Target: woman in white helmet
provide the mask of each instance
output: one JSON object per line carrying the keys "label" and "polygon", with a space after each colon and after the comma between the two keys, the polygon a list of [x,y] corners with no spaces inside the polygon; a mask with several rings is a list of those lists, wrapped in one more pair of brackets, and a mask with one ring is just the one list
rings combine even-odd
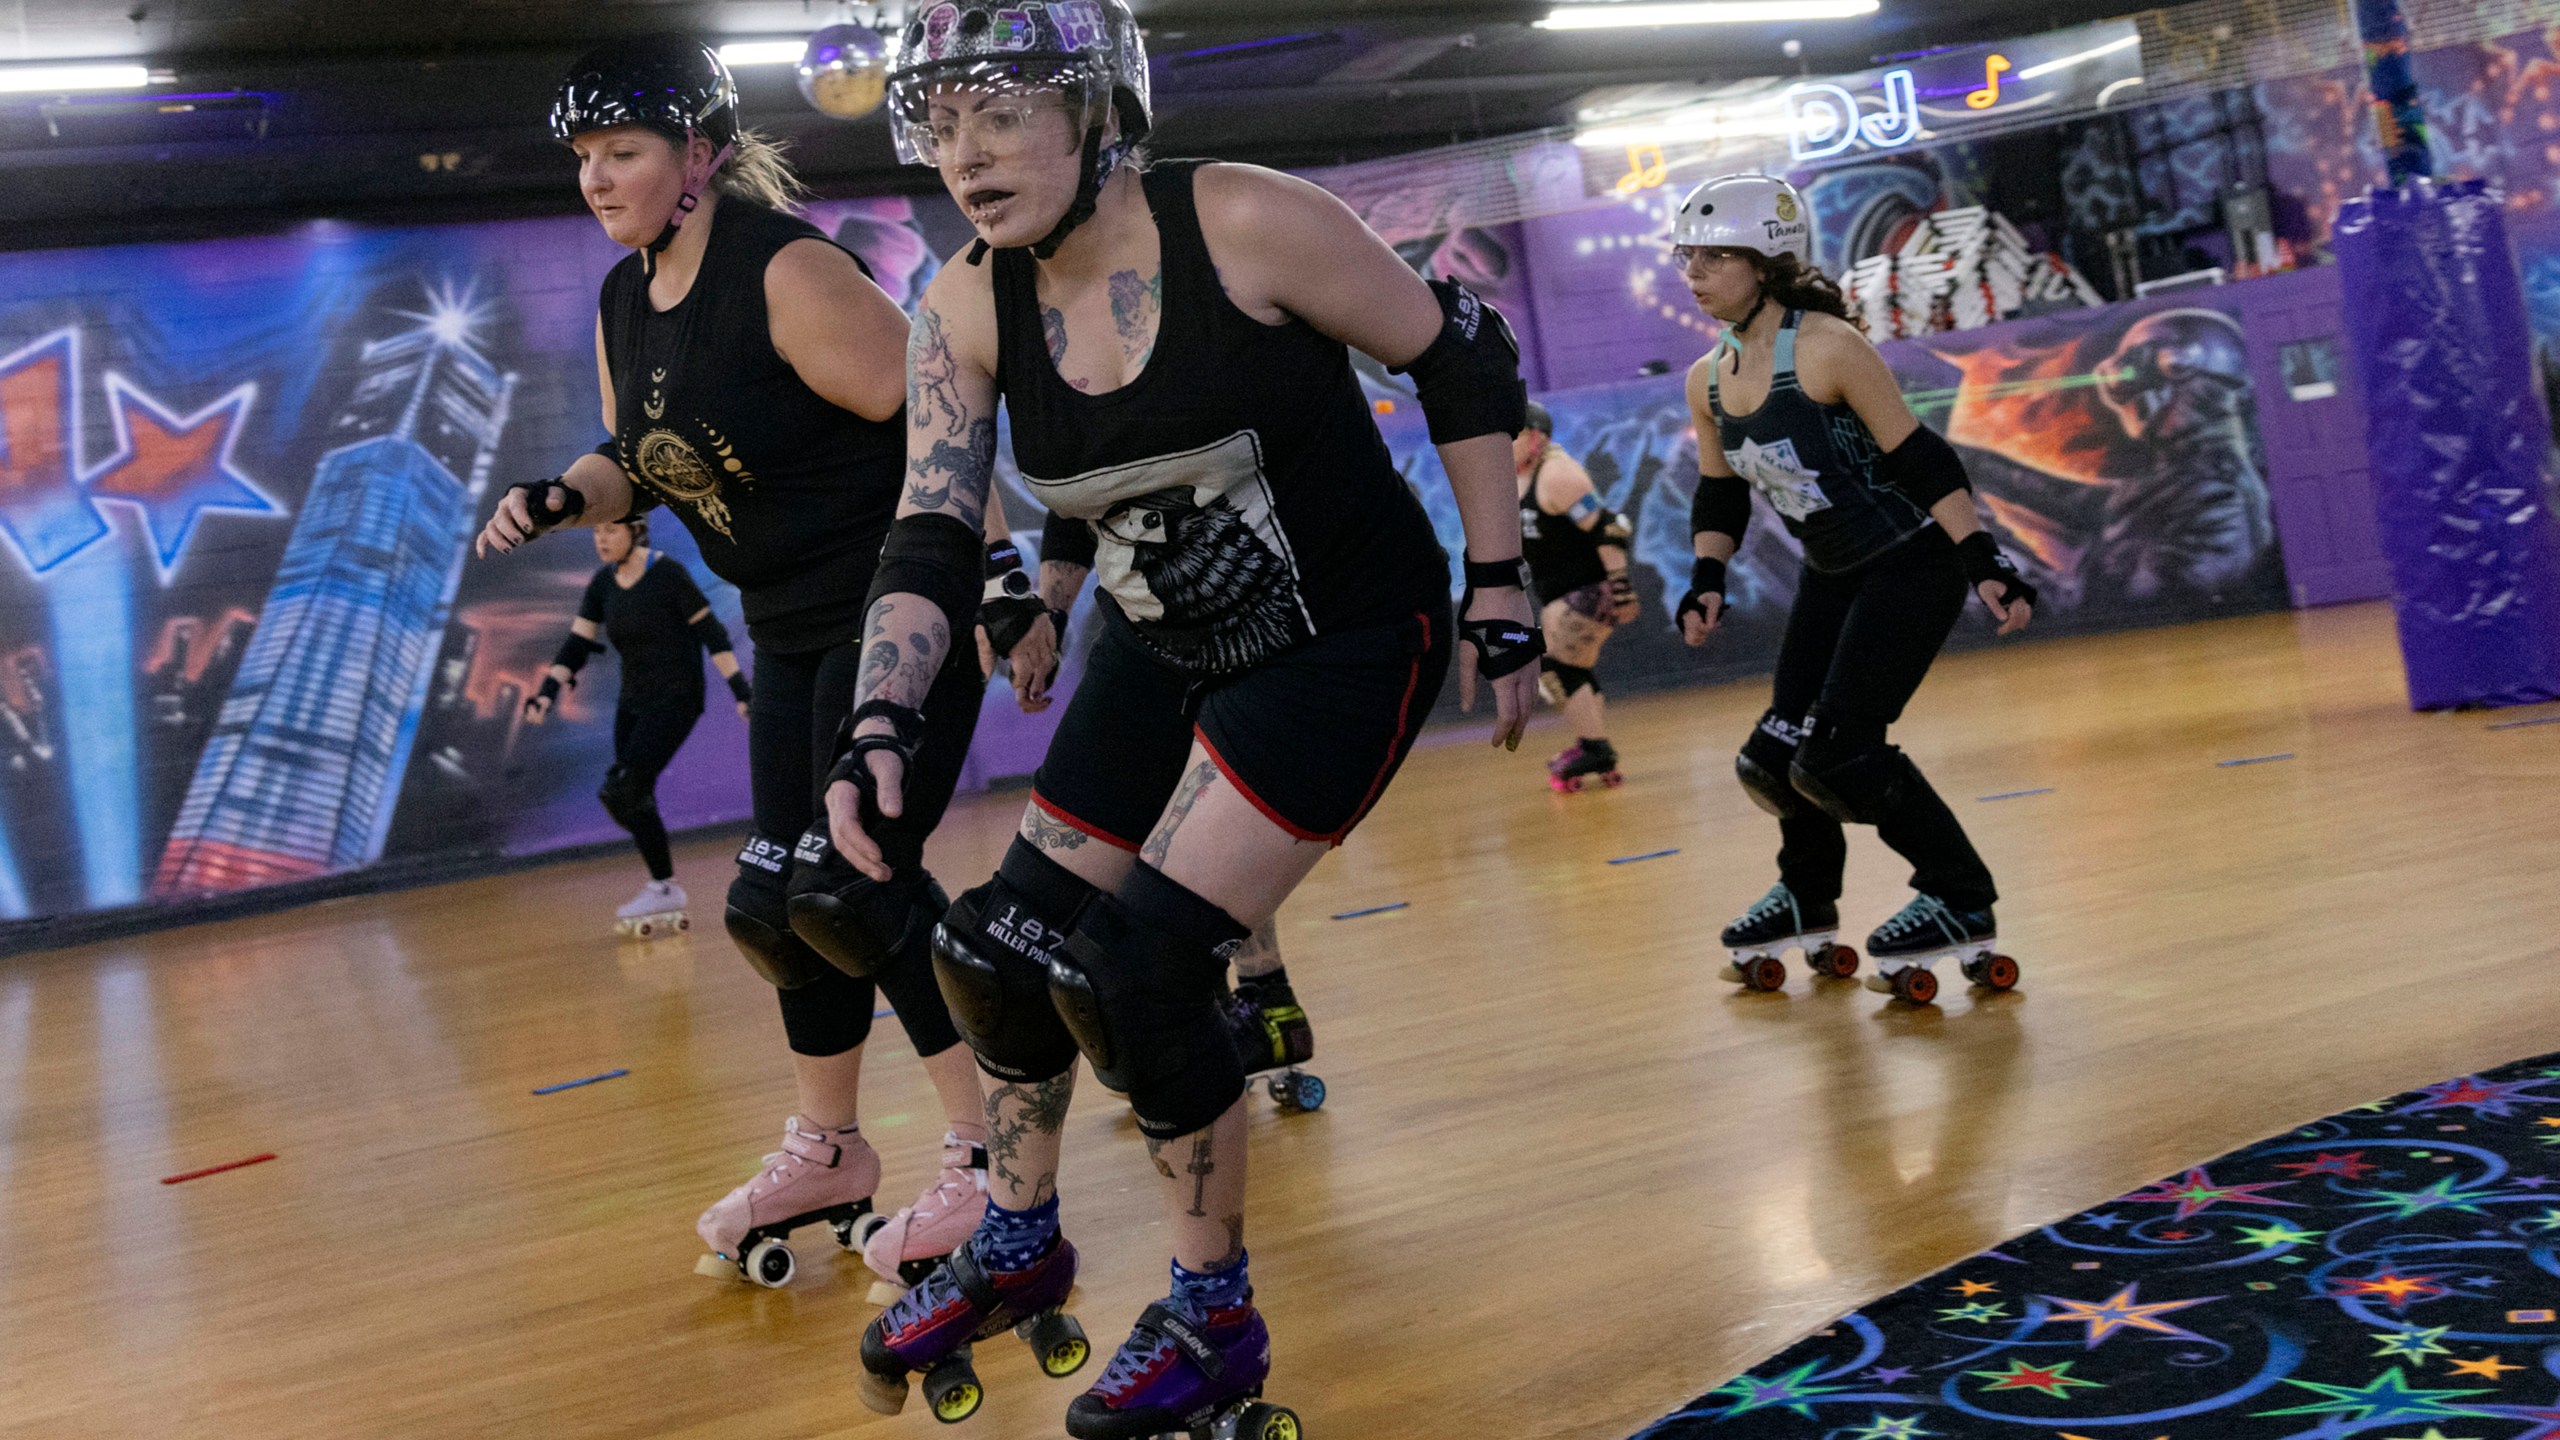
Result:
{"label": "woman in white helmet", "polygon": [[[1225,960],[1371,808],[1400,765],[1456,654],[1464,694],[1489,679],[1501,713],[1494,739],[1514,746],[1534,701],[1538,638],[1520,576],[1520,532],[1508,450],[1526,403],[1507,326],[1462,286],[1422,281],[1346,207],[1313,185],[1253,166],[1139,163],[1150,121],[1145,50],[1122,0],[950,0],[917,8],[891,81],[891,123],[905,159],[933,165],[979,238],[928,286],[910,346],[908,489],[872,591],[854,753],[828,794],[839,850],[867,864],[867,826],[900,810],[905,758],[924,735],[924,683],[978,604],[974,530],[989,490],[999,400],[1030,491],[1089,538],[1102,593],[1100,629],[998,875],[959,897],[937,935],[936,966],[956,1020],[990,1078],[990,1207],[976,1237],[863,1335],[864,1401],[894,1411],[916,1371],[938,1416],[957,1419],[976,1403],[965,1344],[1014,1325],[1062,1375],[1079,1353],[1055,1315],[1075,1277],[1075,1249],[1058,1234],[1058,1146],[1079,1051],[1130,1102],[1161,1178],[1173,1282],[1065,1419],[1076,1440],[1200,1433],[1294,1436],[1296,1419],[1255,1400],[1270,1369],[1270,1337],[1254,1305],[1244,1243],[1244,1073],[1219,1011]],[[1447,558],[1381,439],[1348,357],[1354,346],[1411,375],[1466,525],[1469,597],[1452,617]]]}
{"label": "woman in white helmet", "polygon": [[1812,265],[1812,217],[1798,192],[1774,176],[1739,175],[1710,180],[1688,195],[1674,223],[1674,254],[1701,309],[1726,325],[1724,342],[1690,369],[1686,388],[1699,439],[1700,477],[1691,514],[1696,568],[1678,616],[1688,645],[1703,646],[1721,619],[1726,565],[1740,548],[1755,488],[1802,546],[1803,572],[1775,670],[1773,701],[1736,759],[1743,788],[1781,823],[1780,882],[1721,935],[1734,957],[1725,977],[1762,990],[1784,983],[1783,951],[1798,946],[1823,974],[1851,974],[1856,954],[1833,944],[1846,849],[1843,822],[1869,825],[1914,867],[1914,899],[1867,939],[1880,971],[1867,983],[1916,1004],[1935,997],[1934,962],[1955,954],[1969,980],[2000,990],[2016,983],[2016,964],[1993,953],[1995,884],[1955,816],[1910,760],[1886,739],[1958,619],[1968,593],[1979,594],[2007,636],[2027,625],[2036,595],[1980,523],[1963,463],[1946,441],[1914,419],[1886,362],[1849,318],[1839,288]]}

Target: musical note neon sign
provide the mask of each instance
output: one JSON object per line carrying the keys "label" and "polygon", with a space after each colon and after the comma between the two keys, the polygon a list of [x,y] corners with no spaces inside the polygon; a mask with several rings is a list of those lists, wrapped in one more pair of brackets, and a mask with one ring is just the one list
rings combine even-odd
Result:
{"label": "musical note neon sign", "polygon": [[1985,83],[1983,87],[1968,93],[1965,98],[1966,105],[1973,110],[1984,110],[1994,107],[1999,100],[2001,74],[2012,69],[2011,61],[2004,55],[1993,53],[1985,59]]}

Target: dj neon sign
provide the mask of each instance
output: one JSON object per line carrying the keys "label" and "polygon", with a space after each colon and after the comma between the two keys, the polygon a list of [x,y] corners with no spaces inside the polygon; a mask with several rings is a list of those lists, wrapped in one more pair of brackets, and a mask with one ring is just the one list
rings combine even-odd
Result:
{"label": "dj neon sign", "polygon": [[1920,137],[1923,128],[1912,71],[1900,69],[1887,72],[1878,83],[1883,93],[1883,109],[1873,114],[1862,113],[1859,97],[1838,83],[1817,82],[1794,85],[1786,93],[1792,159],[1799,164],[1835,157],[1861,142],[1874,149],[1886,150],[1904,147]]}

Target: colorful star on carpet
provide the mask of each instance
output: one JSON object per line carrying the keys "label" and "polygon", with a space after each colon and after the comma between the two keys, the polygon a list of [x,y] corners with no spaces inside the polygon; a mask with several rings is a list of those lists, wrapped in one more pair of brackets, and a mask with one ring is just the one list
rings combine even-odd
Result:
{"label": "colorful star on carpet", "polygon": [[2406,1329],[2395,1332],[2374,1332],[2372,1338],[2383,1341],[2383,1346],[2374,1353],[2377,1358],[2405,1358],[2422,1363],[2430,1355],[2449,1354],[2449,1350],[2438,1342],[2451,1331],[2449,1326],[2422,1329]]}
{"label": "colorful star on carpet", "polygon": [[1941,1310],[1939,1314],[1941,1321],[1963,1323],[1991,1323],[2007,1318],[2005,1304],[1997,1303],[1973,1302],[1963,1306]]}
{"label": "colorful star on carpet", "polygon": [[1917,1440],[1921,1437],[1933,1436],[1940,1433],[1919,1428],[1923,1416],[1888,1418],[1879,1413],[1874,1415],[1866,1427],[1850,1433],[1845,1440]]}
{"label": "colorful star on carpet", "polygon": [[1967,1280],[1949,1288],[1954,1292],[1969,1298],[1983,1294],[1996,1292],[1997,1288],[1996,1284]]}
{"label": "colorful star on carpet", "polygon": [[2116,1203],[2160,1203],[2177,1205],[2176,1219],[2184,1220],[2208,1210],[2218,1204],[2245,1204],[2299,1208],[2297,1202],[2266,1196],[2258,1193],[2288,1185],[2291,1181],[2220,1184],[2214,1182],[2204,1167],[2195,1167],[2175,1181],[2158,1182],[2145,1190],[2124,1196]]}
{"label": "colorful star on carpet", "polygon": [[2292,1171],[2298,1178],[2321,1174],[2335,1174],[2351,1180],[2361,1179],[2376,1168],[2362,1159],[2361,1150],[2340,1155],[2333,1155],[2324,1151],[2318,1154],[2310,1161],[2277,1162],[2275,1168]]}
{"label": "colorful star on carpet", "polygon": [[2194,1338],[2191,1332],[2161,1320],[2160,1316],[2222,1298],[2213,1296],[2167,1302],[2137,1303],[2138,1283],[2127,1285],[2105,1301],[2083,1302],[2050,1295],[2039,1297],[2056,1308],[2047,1316],[2047,1323],[2085,1323],[2088,1327],[2085,1346],[2092,1351],[2118,1330],[2135,1329],[2163,1335]]}
{"label": "colorful star on carpet", "polygon": [[2449,1294],[2448,1288],[2419,1277],[2403,1276],[2387,1268],[2381,1275],[2361,1280],[2341,1279],[2336,1282],[2341,1288],[2331,1291],[2331,1298],[2377,1298],[2385,1300],[2396,1311],[2404,1310],[2413,1300],[2433,1298]]}
{"label": "colorful star on carpet", "polygon": [[1915,1372],[1909,1368],[1895,1367],[1874,1367],[1868,1371],[1865,1378],[1873,1382],[1886,1385],[1896,1384],[1910,1377]]}
{"label": "colorful star on carpet", "polygon": [[2560,1207],[2546,1207],[2541,1215],[2518,1222],[2523,1227],[2545,1233],[2555,1230],[2560,1230]]}
{"label": "colorful star on carpet", "polygon": [[2361,1423],[2381,1423],[2408,1420],[2467,1417],[2480,1413],[2472,1407],[2447,1403],[2455,1399],[2492,1393],[2484,1389],[2428,1389],[2408,1387],[2406,1373],[2394,1366],[2363,1388],[2287,1379],[2284,1383],[2327,1397],[2317,1403],[2254,1413],[2266,1417],[2339,1413]]}
{"label": "colorful star on carpet", "polygon": [[1988,1381],[1982,1391],[2035,1390],[2056,1398],[2066,1398],[2073,1388],[2105,1388],[2103,1383],[2072,1377],[2069,1372],[2074,1362],[2062,1361],[2046,1366],[2031,1366],[2022,1360],[2013,1360],[2007,1371],[1972,1371],[1966,1373]]}
{"label": "colorful star on carpet", "polygon": [[1730,1418],[1756,1410],[1779,1408],[1790,1410],[1807,1419],[1813,1419],[1812,1401],[1820,1396],[1851,1388],[1845,1385],[1814,1383],[1813,1376],[1821,1368],[1820,1361],[1806,1363],[1773,1380],[1761,1380],[1749,1375],[1740,1376],[1708,1393],[1710,1397],[1729,1396],[1733,1403],[1723,1411],[1724,1418]]}
{"label": "colorful star on carpet", "polygon": [[2501,1355],[2493,1355],[2485,1359],[2469,1361],[2457,1361],[2450,1364],[2449,1375],[2469,1375],[2488,1379],[2494,1382],[2501,1380],[2504,1372],[2530,1368],[2504,1362]]}
{"label": "colorful star on carpet", "polygon": [[2416,1436],[2387,1437],[2387,1440],[2476,1440],[2476,1437],[2454,1437],[2444,1435],[2439,1427],[2430,1426],[2424,1435]]}
{"label": "colorful star on carpet", "polygon": [[2109,1212],[2093,1212],[2079,1218],[2079,1223],[2105,1231],[2111,1231],[2124,1223],[2123,1219]]}
{"label": "colorful star on carpet", "polygon": [[2408,1219],[2431,1211],[2448,1209],[2473,1214],[2483,1213],[2479,1202],[2494,1197],[2489,1190],[2463,1188],[2456,1177],[2445,1176],[2423,1190],[2409,1192],[2379,1190],[2371,1192],[2376,1198],[2360,1203],[2357,1208],[2376,1208],[2390,1211],[2392,1219]]}
{"label": "colorful star on carpet", "polygon": [[2478,1115],[2502,1117],[2512,1115],[2518,1103],[2560,1103],[2560,1097],[2533,1093],[2547,1080],[2539,1078],[2502,1082],[2488,1081],[2475,1076],[2448,1081],[2426,1087],[2419,1092],[2423,1098],[2394,1112],[2398,1114],[2412,1114],[2451,1108],[2468,1108]]}
{"label": "colorful star on carpet", "polygon": [[2527,1406],[2481,1405],[2471,1412],[2478,1417],[2514,1421],[2535,1421],[2533,1428],[2501,1440],[2560,1440],[2560,1406]]}
{"label": "colorful star on carpet", "polygon": [[106,380],[118,444],[117,452],[88,478],[88,492],[94,500],[127,502],[142,511],[163,575],[173,569],[201,513],[212,510],[271,515],[282,513],[234,464],[233,454],[256,387],[245,384],[193,414],[180,417],[111,372]]}
{"label": "colorful star on carpet", "polygon": [[2238,1242],[2268,1248],[2304,1243],[2326,1231],[2300,1229],[2283,1220],[2278,1220],[2263,1226],[2242,1225],[2238,1227]]}
{"label": "colorful star on carpet", "polygon": [[[2560,1128],[2560,1116],[2545,1116],[2536,1118],[2535,1123],[2538,1127]],[[2550,1073],[2560,1073],[2560,1072],[2546,1072]]]}

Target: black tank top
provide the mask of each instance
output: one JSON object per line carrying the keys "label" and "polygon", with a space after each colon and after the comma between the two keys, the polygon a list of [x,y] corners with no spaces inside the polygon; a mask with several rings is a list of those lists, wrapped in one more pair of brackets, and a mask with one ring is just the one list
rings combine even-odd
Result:
{"label": "black tank top", "polygon": [[1768,398],[1749,416],[1733,416],[1721,403],[1721,358],[1710,370],[1710,405],[1728,467],[1759,490],[1802,546],[1806,565],[1833,574],[1855,568],[1933,524],[1928,513],[1899,491],[1874,479],[1878,448],[1866,425],[1847,404],[1819,404],[1802,389],[1796,370],[1796,342],[1801,311],[1788,310],[1776,339]]}
{"label": "black tank top", "polygon": [[626,589],[617,582],[615,565],[600,566],[588,585],[577,614],[595,624],[620,658],[620,707],[637,709],[674,708],[700,713],[706,691],[697,638],[689,627],[691,618],[708,603],[682,563],[653,550],[639,580]]}
{"label": "black tank top", "polygon": [[786,243],[826,235],[812,224],[733,197],[723,197],[713,214],[701,268],[686,298],[664,313],[652,309],[638,253],[616,264],[604,283],[600,307],[616,403],[618,459],[638,490],[638,509],[665,502],[695,537],[706,566],[739,589],[750,638],[783,653],[823,649],[858,637],[862,604],[899,496],[905,460],[904,414],[873,422],[834,404],[810,389],[772,346],[765,293],[766,265]]}
{"label": "black tank top", "polygon": [[1425,512],[1400,475],[1376,427],[1344,346],[1300,320],[1265,326],[1226,299],[1193,208],[1194,161],[1158,164],[1143,175],[1143,190],[1159,231],[1164,294],[1156,349],[1137,378],[1108,394],[1081,393],[1061,379],[1046,347],[1033,258],[1019,249],[992,252],[1000,347],[998,373],[1018,467],[1037,498],[1059,515],[1095,522],[1100,593],[1159,661],[1192,676],[1232,675],[1316,634],[1401,620],[1447,597],[1449,568]]}
{"label": "black tank top", "polygon": [[1537,468],[1520,500],[1524,556],[1540,601],[1550,602],[1606,580],[1608,574],[1598,552],[1599,541],[1594,531],[1582,529],[1571,517],[1545,512],[1537,502],[1537,479],[1546,464],[1547,452],[1542,451]]}

